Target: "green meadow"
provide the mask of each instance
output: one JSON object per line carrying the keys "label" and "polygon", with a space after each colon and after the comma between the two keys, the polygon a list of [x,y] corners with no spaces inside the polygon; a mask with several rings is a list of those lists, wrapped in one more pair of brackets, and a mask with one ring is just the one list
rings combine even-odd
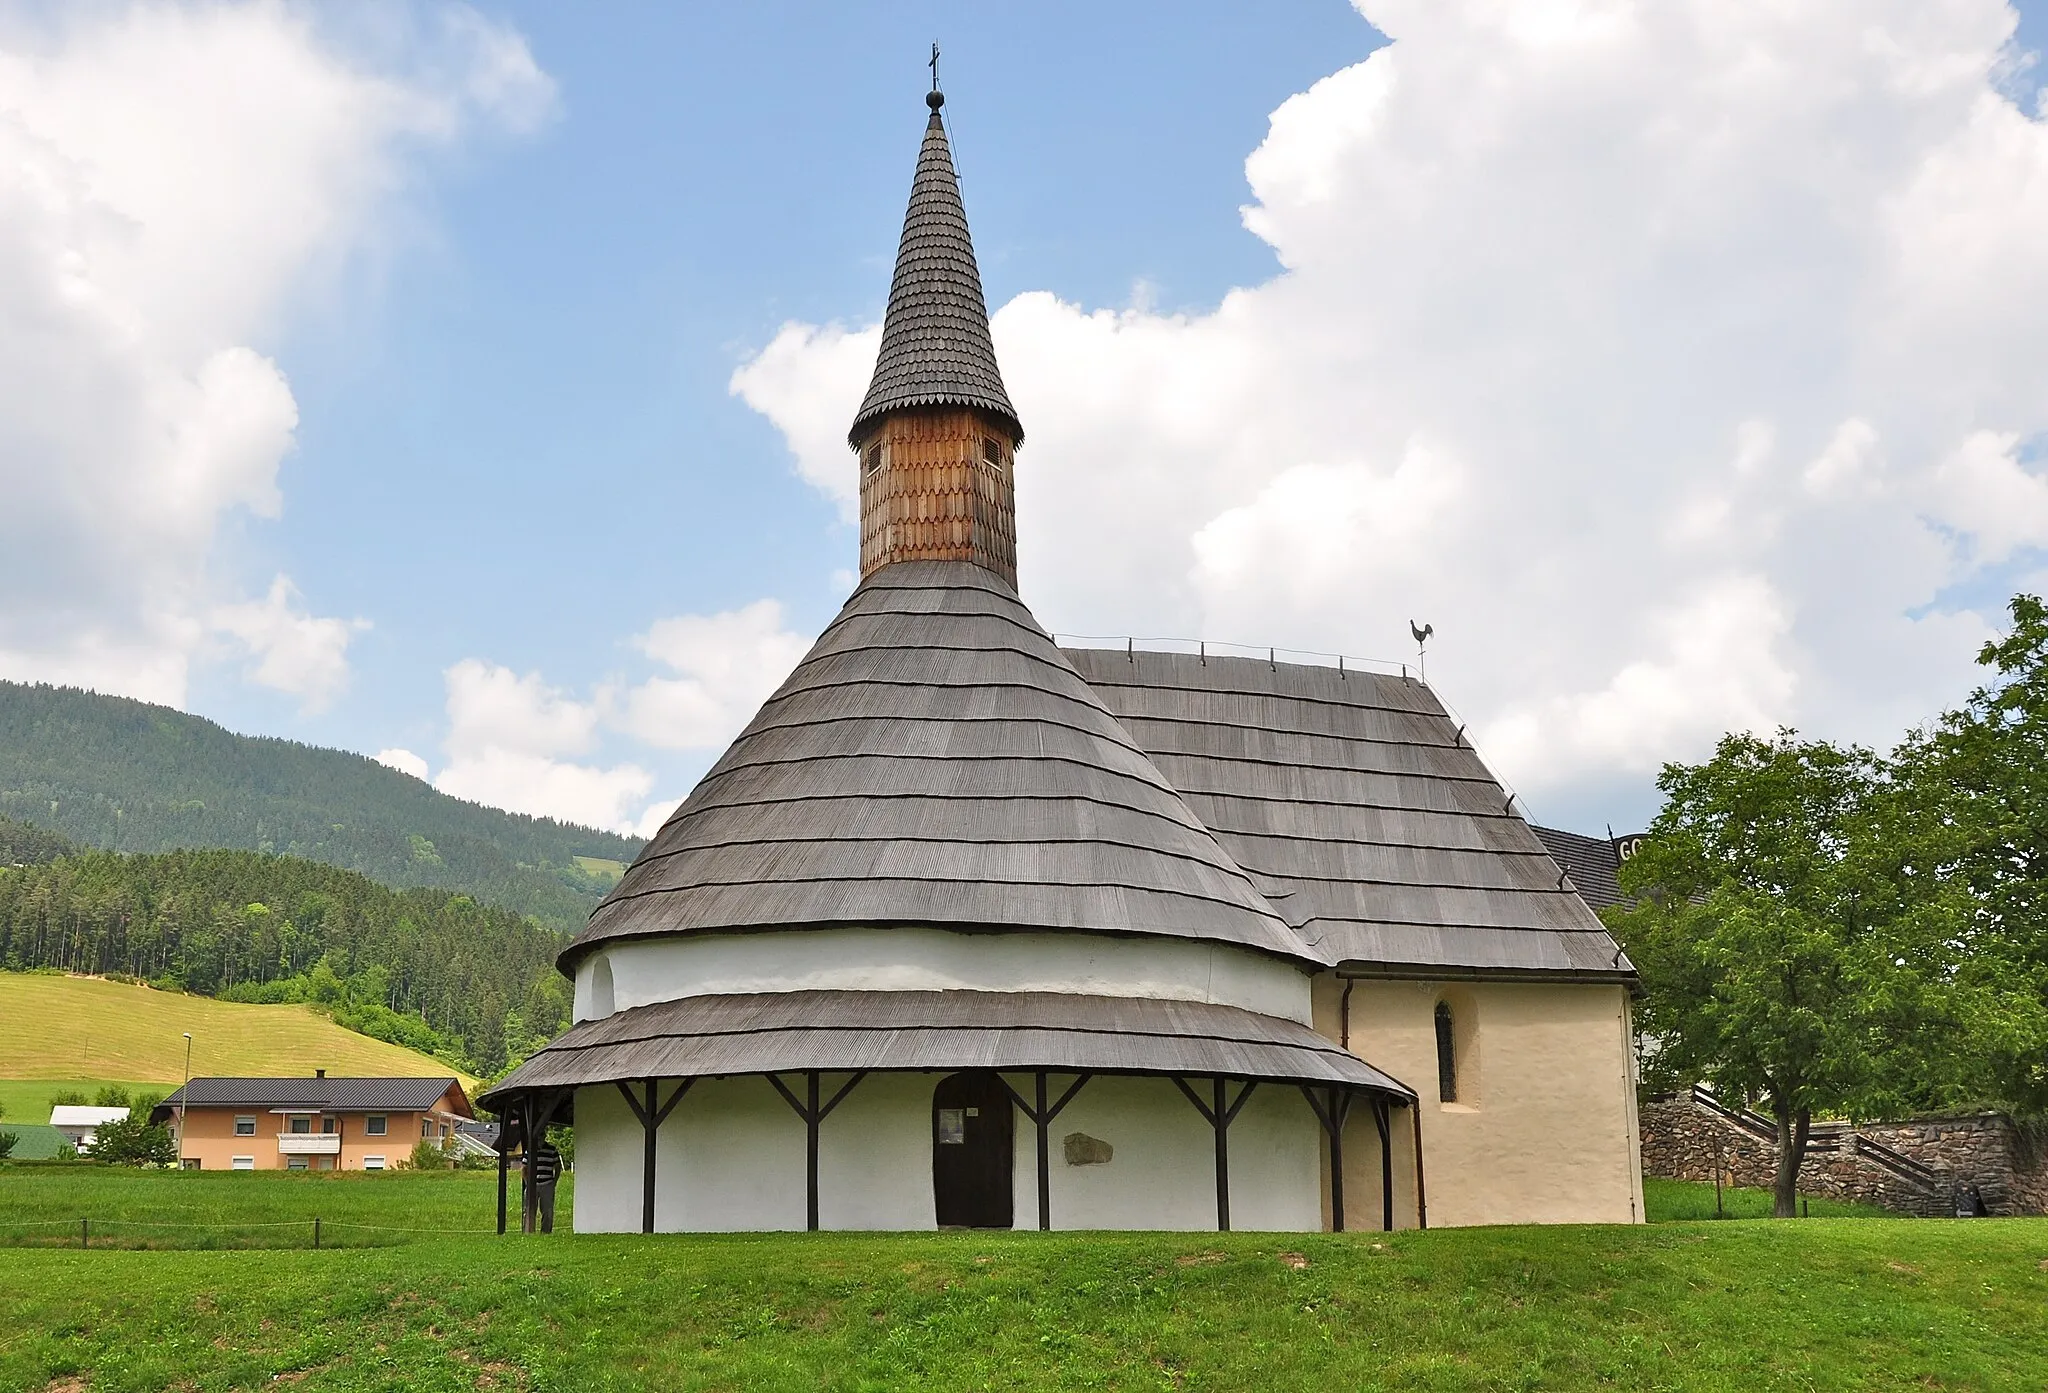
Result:
{"label": "green meadow", "polygon": [[[19,1165],[1,1171],[0,1272],[0,1388],[44,1391],[272,1388],[357,1390],[1382,1389],[1668,1389],[1672,1390],[2041,1389],[2048,1386],[2048,1220],[1672,1220],[1639,1227],[1502,1228],[1345,1235],[1018,1233],[494,1237],[492,1174],[209,1175]],[[1697,1189],[1654,1185],[1653,1213],[1695,1206]],[[92,1246],[80,1249],[77,1218],[90,1213]],[[314,1215],[323,1218],[323,1248],[309,1246]]]}

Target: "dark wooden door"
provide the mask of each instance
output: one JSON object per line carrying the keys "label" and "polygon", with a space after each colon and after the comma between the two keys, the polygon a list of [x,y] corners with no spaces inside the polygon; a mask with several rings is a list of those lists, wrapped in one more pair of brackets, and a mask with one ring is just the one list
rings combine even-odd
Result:
{"label": "dark wooden door", "polygon": [[1008,1093],[992,1071],[971,1071],[948,1076],[935,1088],[933,1114],[933,1175],[938,1225],[947,1227],[1010,1228],[1013,1224],[1013,1105]]}

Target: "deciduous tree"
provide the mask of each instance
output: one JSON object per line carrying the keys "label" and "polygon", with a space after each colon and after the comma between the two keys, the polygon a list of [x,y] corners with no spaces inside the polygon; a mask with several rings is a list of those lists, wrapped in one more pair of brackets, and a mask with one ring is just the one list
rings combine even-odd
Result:
{"label": "deciduous tree", "polygon": [[1797,1182],[1815,1112],[1856,1112],[1886,1091],[1894,1047],[1913,1036],[1927,1002],[1924,953],[1912,942],[1912,922],[1886,884],[1873,884],[1858,846],[1882,783],[1880,765],[1869,750],[1801,740],[1790,730],[1771,739],[1729,734],[1704,765],[1666,765],[1658,780],[1668,802],[1621,875],[1636,903],[1612,914],[1614,928],[1641,972],[1646,995],[1639,1021],[1654,1045],[1646,1061],[1646,1082],[1676,1087],[1706,1080],[1731,1101],[1760,1104],[1777,1125],[1776,1214],[1795,1213]]}

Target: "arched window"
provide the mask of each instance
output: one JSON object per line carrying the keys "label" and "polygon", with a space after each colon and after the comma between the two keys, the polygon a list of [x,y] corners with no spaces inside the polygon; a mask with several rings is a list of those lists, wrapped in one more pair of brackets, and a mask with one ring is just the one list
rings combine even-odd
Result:
{"label": "arched window", "polygon": [[590,980],[589,1019],[601,1019],[615,1013],[615,993],[613,973],[607,956],[600,955],[593,965]]}
{"label": "arched window", "polygon": [[1438,1002],[1434,1013],[1440,1101],[1448,1103],[1457,1100],[1457,1073],[1455,1053],[1455,1036],[1452,1010],[1447,1002]]}

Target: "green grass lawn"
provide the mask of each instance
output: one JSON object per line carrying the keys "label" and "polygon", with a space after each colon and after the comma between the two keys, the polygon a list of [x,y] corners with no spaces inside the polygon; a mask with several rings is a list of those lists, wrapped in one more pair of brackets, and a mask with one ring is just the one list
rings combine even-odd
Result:
{"label": "green grass lawn", "polygon": [[[2048,1385],[2048,1220],[1815,1220],[1677,1223],[1644,1226],[1471,1229],[1389,1235],[1035,1234],[509,1237],[417,1234],[402,1246],[315,1251],[0,1250],[0,1389],[252,1388],[436,1390],[1294,1389],[2041,1389]],[[493,1176],[174,1175],[17,1168],[0,1172],[0,1223],[80,1210],[211,1223],[297,1222],[315,1212],[417,1227],[482,1228],[490,1224]]]}
{"label": "green grass lawn", "polygon": [[[1645,1214],[1650,1223],[1718,1219],[1770,1219],[1775,1203],[1769,1190],[1725,1188],[1718,1215],[1713,1184],[1644,1177]],[[1890,1211],[1871,1205],[1815,1197],[1803,1199],[1812,1218],[1892,1218]]]}
{"label": "green grass lawn", "polygon": [[[314,1217],[322,1219],[322,1246],[380,1246],[495,1233],[495,1172],[170,1172],[84,1165],[0,1168],[0,1247],[79,1246],[81,1218],[89,1220],[88,1241],[99,1247],[174,1248],[310,1247]],[[574,1180],[568,1180],[558,1197],[558,1221],[567,1229]]]}

